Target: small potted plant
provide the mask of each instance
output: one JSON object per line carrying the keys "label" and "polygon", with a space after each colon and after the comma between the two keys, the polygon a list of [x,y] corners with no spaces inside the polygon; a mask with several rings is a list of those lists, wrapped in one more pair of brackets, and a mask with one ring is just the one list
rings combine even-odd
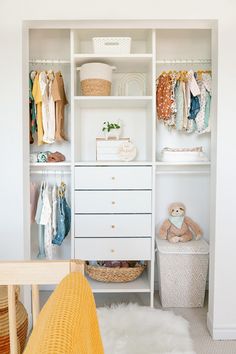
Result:
{"label": "small potted plant", "polygon": [[108,138],[114,138],[118,140],[120,136],[121,130],[121,124],[119,123],[111,123],[108,121],[104,122],[103,125],[102,132],[103,130],[105,137],[106,140],[108,140]]}

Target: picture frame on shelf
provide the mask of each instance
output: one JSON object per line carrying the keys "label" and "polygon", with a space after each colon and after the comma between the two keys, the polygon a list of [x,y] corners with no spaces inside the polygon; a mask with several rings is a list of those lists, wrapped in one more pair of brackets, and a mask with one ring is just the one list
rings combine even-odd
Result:
{"label": "picture frame on shelf", "polygon": [[118,139],[114,138],[107,138],[109,139],[103,138],[96,138],[96,160],[99,161],[121,161],[120,157],[119,150],[124,143],[130,142],[130,138],[122,138]]}

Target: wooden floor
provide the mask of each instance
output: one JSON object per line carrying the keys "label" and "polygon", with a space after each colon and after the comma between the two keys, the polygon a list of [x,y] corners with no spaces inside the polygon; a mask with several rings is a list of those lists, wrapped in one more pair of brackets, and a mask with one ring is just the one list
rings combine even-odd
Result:
{"label": "wooden floor", "polygon": [[[176,314],[181,316],[188,320],[190,324],[190,328],[191,336],[194,342],[195,350],[197,354],[236,354],[236,341],[213,341],[209,333],[206,325],[207,311],[207,300],[204,307],[195,309],[187,308],[163,309],[165,311],[172,311]],[[137,303],[141,305],[148,305],[148,298],[143,294],[96,294],[95,299],[97,307],[108,306],[115,303],[125,303],[130,302]],[[45,303],[51,292],[46,291],[42,291],[40,294],[41,305]],[[155,293],[155,299],[154,303],[156,308],[161,308],[160,300],[158,293]],[[129,354],[136,354],[134,353],[126,353]],[[147,352],[142,354],[148,354]]]}

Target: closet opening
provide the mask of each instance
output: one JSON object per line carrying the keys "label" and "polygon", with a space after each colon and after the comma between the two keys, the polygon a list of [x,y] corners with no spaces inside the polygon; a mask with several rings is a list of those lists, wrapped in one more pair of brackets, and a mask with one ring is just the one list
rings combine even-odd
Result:
{"label": "closet opening", "polygon": [[[216,121],[216,83],[217,49],[214,45],[216,33],[214,23],[190,21],[188,26],[182,21],[176,21],[172,24],[168,21],[141,21],[139,26],[131,21],[113,22],[94,21],[93,25],[78,21],[65,28],[63,23],[55,25],[47,22],[26,24],[27,30],[24,39],[27,49],[23,54],[27,61],[23,63],[24,103],[28,110],[29,94],[28,84],[31,79],[31,98],[35,105],[30,107],[30,119],[24,119],[24,150],[30,161],[24,170],[25,206],[25,248],[26,259],[60,259],[81,258],[88,262],[117,261],[138,261],[145,265],[144,271],[135,281],[122,283],[99,281],[88,276],[98,304],[115,302],[121,299],[130,301],[140,299],[140,303],[153,306],[161,306],[158,293],[160,289],[159,264],[157,260],[156,243],[161,225],[168,217],[168,206],[174,202],[182,202],[186,208],[186,215],[194,220],[203,232],[203,237],[214,253],[214,213]],[[104,95],[84,95],[80,69],[86,63],[102,63],[114,67],[110,94]],[[114,143],[108,146],[103,132],[104,122],[121,124],[120,138],[132,143],[133,158],[125,160],[114,151]],[[171,117],[161,116],[157,92],[160,78],[169,76],[175,86]],[[131,38],[130,52],[110,53],[94,52],[94,38]],[[51,242],[56,236],[58,209],[53,203],[61,194],[65,197],[70,212],[70,222],[62,225],[69,231],[61,235],[61,245]],[[41,188],[47,188],[46,202],[50,210],[48,220],[35,222]],[[40,137],[38,116],[32,115],[33,109],[50,110],[53,105],[56,111],[49,113],[48,120],[40,122],[46,127]],[[191,93],[183,97],[183,90],[188,90],[189,84],[197,85],[199,90],[195,96]],[[189,118],[190,109],[195,110],[203,111],[202,119]],[[210,313],[214,294],[210,283],[209,304]],[[99,140],[104,141],[107,151],[99,150]],[[52,87],[56,74],[59,78],[59,87]],[[59,118],[56,114],[57,101],[63,115]],[[38,87],[33,90],[36,74],[40,80]],[[106,153],[110,148],[113,155],[109,158]],[[201,91],[206,82],[211,86]],[[195,106],[190,104],[197,95]],[[46,138],[45,129],[50,136],[51,140]],[[52,291],[51,287],[40,290]],[[49,114],[55,115],[54,122]]]}

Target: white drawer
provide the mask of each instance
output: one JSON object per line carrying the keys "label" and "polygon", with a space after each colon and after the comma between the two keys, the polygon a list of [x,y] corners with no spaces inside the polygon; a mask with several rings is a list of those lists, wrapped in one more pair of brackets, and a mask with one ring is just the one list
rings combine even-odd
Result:
{"label": "white drawer", "polygon": [[128,215],[110,214],[108,215],[75,215],[75,237],[151,237],[151,214],[138,214]]}
{"label": "white drawer", "polygon": [[75,167],[75,189],[104,189],[102,190],[111,189],[152,189],[152,170],[151,166],[130,166],[120,167],[116,166],[112,167],[105,167]]}
{"label": "white drawer", "polygon": [[90,238],[76,238],[75,241],[75,258],[85,260],[151,260],[151,238]]}
{"label": "white drawer", "polygon": [[88,214],[93,213],[97,214],[102,213],[106,214],[107,213],[151,213],[151,191],[75,191],[75,213],[86,213]]}

